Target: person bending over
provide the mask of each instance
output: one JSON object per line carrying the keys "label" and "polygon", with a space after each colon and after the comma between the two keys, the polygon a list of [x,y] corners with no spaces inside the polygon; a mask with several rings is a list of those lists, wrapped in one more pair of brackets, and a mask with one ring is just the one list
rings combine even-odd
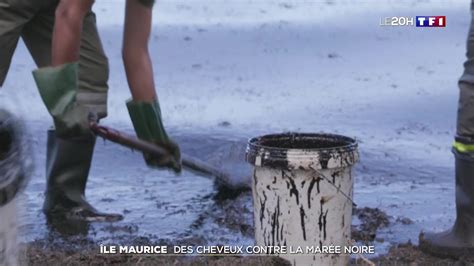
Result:
{"label": "person bending over", "polygon": [[[93,135],[88,125],[104,116],[90,109],[83,101],[88,95],[82,97],[78,92],[81,82],[79,78],[83,73],[83,68],[81,64],[81,46],[85,45],[82,37],[85,33],[85,19],[90,15],[94,0],[60,0],[55,12],[55,20],[52,39],[51,67],[39,68],[33,73],[42,98],[54,119],[56,130],[55,134],[59,138],[73,138]],[[179,173],[181,169],[180,150],[177,144],[169,138],[162,122],[159,104],[154,85],[152,65],[148,50],[148,42],[151,29],[153,1],[139,0],[126,0],[126,16],[124,28],[123,57],[128,83],[133,97],[126,104],[137,135],[140,139],[153,142],[165,148],[170,152],[170,156],[165,156],[158,158],[144,153],[145,162],[152,167],[168,167]],[[100,217],[92,206],[86,203],[84,195],[85,181],[80,186],[83,190],[63,193],[61,200],[55,202],[57,206],[61,207],[61,202],[73,201],[67,205],[77,205],[80,216],[93,218]],[[48,180],[48,187],[62,186],[69,181],[66,176]],[[101,73],[89,73],[92,77]]]}

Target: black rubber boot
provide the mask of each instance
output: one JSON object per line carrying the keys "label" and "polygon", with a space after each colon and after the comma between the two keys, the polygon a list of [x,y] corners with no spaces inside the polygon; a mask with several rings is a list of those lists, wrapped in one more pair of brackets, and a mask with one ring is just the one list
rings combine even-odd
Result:
{"label": "black rubber boot", "polygon": [[99,221],[105,221],[112,222],[122,220],[123,216],[119,214],[108,214],[99,212],[86,201],[85,196],[85,189],[90,168],[95,141],[95,137],[89,136],[78,138],[63,139],[57,136],[54,130],[48,131],[47,154],[47,163],[46,167],[47,183],[46,195],[43,210],[45,214],[49,216],[64,217],[65,219],[86,221],[90,222]]}
{"label": "black rubber boot", "polygon": [[456,184],[456,220],[454,226],[449,230],[439,233],[420,233],[419,246],[422,251],[438,256],[443,257],[459,258],[474,255],[474,153],[462,153],[454,150],[456,162],[455,164]]}

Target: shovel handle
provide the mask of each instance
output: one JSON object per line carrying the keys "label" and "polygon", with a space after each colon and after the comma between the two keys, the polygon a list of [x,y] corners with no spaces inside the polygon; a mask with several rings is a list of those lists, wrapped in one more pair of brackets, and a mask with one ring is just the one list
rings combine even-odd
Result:
{"label": "shovel handle", "polygon": [[[95,122],[90,122],[90,128],[96,135],[113,142],[124,146],[160,157],[165,156],[170,156],[170,153],[166,149],[146,141],[137,138],[112,128],[100,125]],[[215,177],[218,182],[232,189],[236,189],[234,185],[230,182],[230,178],[226,173],[205,162],[182,153],[182,165],[187,168],[194,171]]]}
{"label": "shovel handle", "polygon": [[108,127],[99,125],[93,121],[90,125],[91,130],[97,135],[103,138],[119,144],[121,145],[147,153],[153,154],[161,157],[164,156],[170,156],[169,152],[165,149],[161,147],[139,139],[119,131]]}

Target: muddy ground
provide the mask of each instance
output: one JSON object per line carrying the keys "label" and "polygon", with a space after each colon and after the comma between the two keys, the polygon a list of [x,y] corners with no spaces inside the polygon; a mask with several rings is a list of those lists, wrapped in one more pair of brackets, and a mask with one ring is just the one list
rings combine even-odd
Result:
{"label": "muddy ground", "polygon": [[[53,237],[49,239],[37,240],[27,244],[22,244],[20,250],[20,265],[26,265],[144,265],[276,265],[291,265],[288,261],[271,256],[176,256],[103,254],[99,253],[98,243],[78,236],[66,239],[59,237]],[[440,258],[424,253],[411,243],[405,243],[391,247],[386,255],[372,257],[354,256],[351,261],[351,265],[474,265],[474,256],[458,259]],[[352,237],[354,241],[368,245],[376,245],[385,240],[377,236],[377,230],[389,226],[391,218],[380,209],[365,208],[354,209],[354,216],[361,220],[361,224],[352,227]],[[251,235],[254,227],[236,218],[238,205],[234,202],[250,197],[250,192],[242,192],[236,198],[221,200],[220,208],[226,208],[227,212],[223,212],[224,216],[218,218],[222,226],[227,227],[234,231],[239,231],[246,235]],[[164,240],[154,240],[144,237],[130,237],[116,240],[115,244],[136,245],[193,245],[204,244],[204,239],[184,239],[174,243]]]}
{"label": "muddy ground", "polygon": [[[33,246],[23,247],[24,255],[19,262],[23,265],[112,265],[205,265],[228,265],[232,266],[243,265],[270,266],[291,265],[288,261],[275,257],[251,256],[243,257],[185,257],[161,256],[125,255],[102,255],[98,254],[97,250],[85,250],[81,252],[74,252],[70,253],[66,252],[47,250]],[[444,259],[431,256],[420,251],[417,247],[410,244],[405,244],[391,248],[388,254],[380,257],[369,259],[356,258],[351,260],[351,265],[425,265],[429,266],[434,265],[474,265],[474,258],[465,258],[457,260],[451,259]]]}

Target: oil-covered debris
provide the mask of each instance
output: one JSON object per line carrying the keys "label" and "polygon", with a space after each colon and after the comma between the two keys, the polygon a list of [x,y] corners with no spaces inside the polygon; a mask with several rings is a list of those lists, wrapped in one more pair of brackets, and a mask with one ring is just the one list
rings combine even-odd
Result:
{"label": "oil-covered debris", "polygon": [[379,209],[375,208],[363,207],[365,208],[356,208],[353,212],[353,216],[359,218],[360,224],[352,226],[352,238],[356,241],[360,241],[367,244],[376,240],[377,234],[378,229],[386,227],[390,224],[389,217],[386,213]]}

